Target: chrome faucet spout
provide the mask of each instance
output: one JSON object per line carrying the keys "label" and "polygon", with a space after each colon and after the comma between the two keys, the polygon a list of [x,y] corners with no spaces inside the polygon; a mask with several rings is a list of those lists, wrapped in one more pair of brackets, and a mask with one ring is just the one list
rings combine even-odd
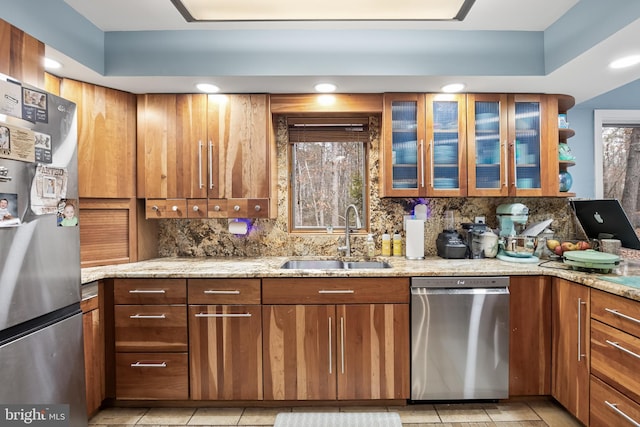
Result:
{"label": "chrome faucet spout", "polygon": [[362,228],[362,226],[359,214],[357,208],[353,203],[347,206],[345,213],[345,246],[339,246],[338,249],[340,251],[344,251],[346,257],[351,256],[350,233],[351,229],[350,230],[349,216],[350,210],[353,210],[355,216],[356,230]]}

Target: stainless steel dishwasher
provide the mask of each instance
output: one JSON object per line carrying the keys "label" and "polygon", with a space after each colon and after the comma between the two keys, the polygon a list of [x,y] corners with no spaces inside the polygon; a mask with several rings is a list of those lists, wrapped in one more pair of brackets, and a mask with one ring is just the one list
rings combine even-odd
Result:
{"label": "stainless steel dishwasher", "polygon": [[509,277],[414,277],[411,282],[411,400],[494,400],[508,397],[509,377]]}

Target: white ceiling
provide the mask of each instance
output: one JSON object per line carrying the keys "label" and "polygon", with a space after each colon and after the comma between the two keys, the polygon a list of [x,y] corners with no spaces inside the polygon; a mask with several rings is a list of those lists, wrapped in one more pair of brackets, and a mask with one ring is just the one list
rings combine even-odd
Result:
{"label": "white ceiling", "polygon": [[[338,91],[346,93],[418,91],[430,92],[437,91],[444,84],[459,80],[467,85],[466,92],[532,92],[565,93],[573,95],[579,103],[640,78],[640,68],[614,71],[607,69],[606,64],[620,55],[639,52],[640,22],[639,19],[549,74],[544,76],[301,76],[161,76],[139,76],[135,77],[103,76],[71,59],[55,49],[47,47],[47,55],[60,60],[64,65],[63,69],[53,73],[63,77],[68,77],[135,93],[172,92],[194,92],[195,83],[206,80],[219,86],[225,92],[309,93],[318,81],[331,81],[338,85]],[[568,10],[579,0],[477,0],[464,22],[408,21],[358,22],[333,21],[291,22],[269,22],[187,23],[169,0],[64,0],[69,5],[103,31],[202,30],[303,29],[394,29],[455,30],[544,31]]]}

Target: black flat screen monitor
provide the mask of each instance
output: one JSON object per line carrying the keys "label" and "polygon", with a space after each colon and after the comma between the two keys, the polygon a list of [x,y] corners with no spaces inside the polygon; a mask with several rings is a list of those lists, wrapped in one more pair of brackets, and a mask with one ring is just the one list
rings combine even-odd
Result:
{"label": "black flat screen monitor", "polygon": [[620,240],[623,247],[633,249],[640,249],[640,241],[632,225],[622,207],[620,203],[617,199],[604,199],[600,200],[574,200],[570,201],[573,209],[588,238],[598,239],[609,238]]}

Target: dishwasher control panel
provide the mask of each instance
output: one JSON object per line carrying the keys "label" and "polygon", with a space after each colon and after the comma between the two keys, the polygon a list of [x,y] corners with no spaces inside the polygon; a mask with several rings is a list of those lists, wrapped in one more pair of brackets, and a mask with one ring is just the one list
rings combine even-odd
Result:
{"label": "dishwasher control panel", "polygon": [[479,276],[441,277],[437,277],[415,277],[411,278],[411,288],[486,288],[509,287],[509,277],[503,276]]}

